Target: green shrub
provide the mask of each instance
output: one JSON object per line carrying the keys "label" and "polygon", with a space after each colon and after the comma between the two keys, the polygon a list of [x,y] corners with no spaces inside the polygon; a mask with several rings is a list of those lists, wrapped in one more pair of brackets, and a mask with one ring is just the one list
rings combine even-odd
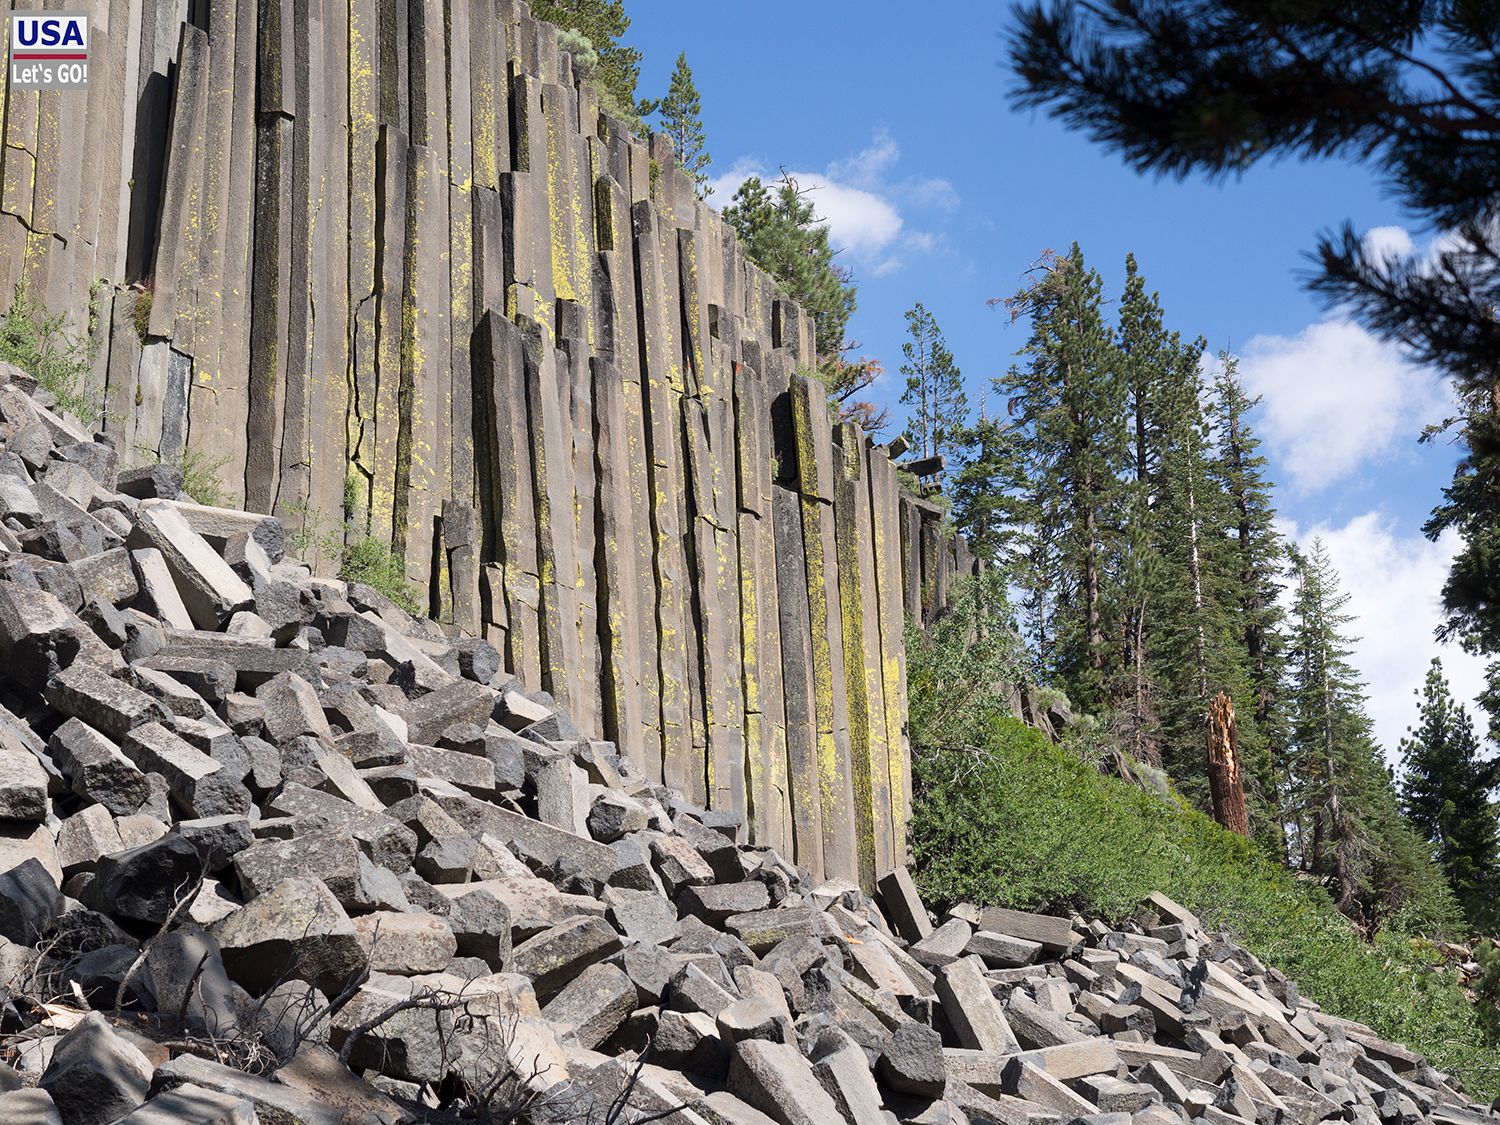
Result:
{"label": "green shrub", "polygon": [[101,401],[92,379],[91,364],[92,350],[88,339],[69,331],[66,315],[48,316],[23,281],[16,286],[14,302],[0,320],[0,360],[14,364],[36,379],[39,386],[52,394],[62,410],[84,420],[92,420],[100,414]]}
{"label": "green shrub", "polygon": [[[417,591],[406,579],[404,563],[387,545],[370,534],[352,517],[339,524],[331,524],[320,511],[307,505],[298,505],[291,513],[300,519],[300,526],[288,535],[288,544],[292,552],[318,568],[337,559],[339,578],[348,583],[362,583],[371,587],[413,615],[420,615],[425,611]],[[351,485],[346,481],[346,507],[350,499]]]}
{"label": "green shrub", "polygon": [[910,841],[919,885],[932,903],[967,901],[1035,910],[1074,910],[1113,921],[1126,917],[1151,891],[1160,890],[1197,912],[1209,927],[1227,930],[1260,958],[1288,974],[1306,995],[1334,1014],[1369,1024],[1381,1034],[1420,1051],[1488,1098],[1500,1092],[1500,1055],[1451,968],[1444,967],[1432,944],[1389,927],[1373,945],[1361,941],[1319,885],[1304,881],[1172,795],[1165,800],[1119,779],[1107,777],[1016,719],[992,714],[981,737],[966,745],[914,752],[915,802]]}
{"label": "green shrub", "polygon": [[423,612],[416,591],[406,579],[404,563],[387,545],[366,533],[344,548],[340,570],[340,578],[349,583],[363,583],[370,586],[396,603],[409,613],[419,615]]}
{"label": "green shrub", "polygon": [[982,739],[993,718],[1012,714],[1010,687],[1027,676],[1029,659],[1011,623],[1013,619],[1003,575],[994,568],[975,576],[961,577],[951,585],[949,610],[925,632],[910,622],[907,628],[909,718],[913,741],[930,746],[974,745]]}
{"label": "green shrub", "polygon": [[136,445],[137,452],[158,462],[174,465],[181,471],[183,479],[183,491],[196,503],[216,507],[225,507],[229,499],[222,482],[222,474],[232,459],[228,456],[214,457],[196,450],[184,449],[175,457],[162,457],[159,452],[145,445]]}

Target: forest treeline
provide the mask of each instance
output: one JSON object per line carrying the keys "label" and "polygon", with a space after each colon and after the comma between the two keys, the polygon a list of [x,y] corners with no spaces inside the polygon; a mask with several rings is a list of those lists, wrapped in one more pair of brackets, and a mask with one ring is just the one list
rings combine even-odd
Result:
{"label": "forest treeline", "polygon": [[[1340,908],[1369,932],[1401,912],[1433,929],[1461,930],[1456,905],[1476,928],[1490,926],[1497,855],[1488,795],[1495,781],[1469,719],[1435,667],[1398,777],[1374,737],[1360,675],[1349,659],[1358,628],[1325,547],[1316,539],[1303,548],[1283,536],[1254,418],[1260,401],[1247,393],[1231,354],[1207,355],[1204,341],[1173,330],[1133,257],[1126,259],[1124,292],[1107,300],[1101,278],[1077,247],[1045,256],[1003,308],[1030,330],[1014,366],[993,381],[995,409],[969,410],[960,373],[931,314],[919,306],[908,315],[911,339],[906,348],[908,438],[920,452],[946,458],[938,483],[950,501],[954,528],[1006,578],[1035,679],[1088,717],[1095,747],[1118,749],[1149,772],[1159,768],[1194,805],[1211,810],[1205,726],[1210,700],[1223,691],[1234,703],[1252,836],[1289,866],[1326,882]],[[1467,812],[1450,798],[1473,793]]]}

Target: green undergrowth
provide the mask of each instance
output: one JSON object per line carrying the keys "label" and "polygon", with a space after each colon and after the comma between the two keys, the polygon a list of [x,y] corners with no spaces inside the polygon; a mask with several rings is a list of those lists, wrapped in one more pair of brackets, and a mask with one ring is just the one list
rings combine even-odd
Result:
{"label": "green undergrowth", "polygon": [[1359,939],[1320,886],[1303,880],[1170,794],[1166,799],[1099,772],[1068,748],[1058,747],[1018,719],[991,714],[964,748],[915,751],[916,799],[910,834],[917,880],[929,903],[965,901],[1040,911],[1074,910],[1113,922],[1130,915],[1147,895],[1158,889],[1193,910],[1210,928],[1226,930],[1252,952],[1296,981],[1302,993],[1334,1014],[1370,1025],[1381,1035],[1422,1052],[1438,1067],[1458,1075],[1472,1095],[1490,1098],[1500,1092],[1500,1054],[1451,968],[1443,967],[1434,943],[1414,935],[1424,924],[1420,909],[1385,930],[1372,945]]}
{"label": "green undergrowth", "polygon": [[407,579],[403,562],[382,542],[370,535],[366,534],[357,537],[343,549],[340,571],[340,578],[349,583],[362,583],[370,586],[395,602],[410,614],[419,615],[424,612],[416,591]]}
{"label": "green undergrowth", "polygon": [[138,452],[159,462],[174,465],[181,471],[183,479],[182,489],[194,503],[220,508],[228,504],[229,498],[223,483],[223,475],[232,460],[227,455],[216,457],[194,449],[184,449],[176,456],[162,457],[159,452],[145,445],[136,445]]}
{"label": "green undergrowth", "polygon": [[[343,523],[333,524],[317,509],[300,504],[291,512],[299,525],[287,538],[292,551],[319,570],[326,564],[336,564],[339,579],[352,584],[361,583],[371,587],[413,615],[424,614],[424,607],[416,589],[407,579],[403,561],[389,546],[364,530],[357,518],[350,516]],[[346,509],[351,507],[346,484]]]}
{"label": "green undergrowth", "polygon": [[17,284],[13,302],[0,320],[0,360],[14,364],[37,380],[39,386],[54,395],[60,410],[89,421],[98,415],[102,398],[91,373],[91,348],[87,337],[71,331],[64,315],[49,316],[24,283]]}

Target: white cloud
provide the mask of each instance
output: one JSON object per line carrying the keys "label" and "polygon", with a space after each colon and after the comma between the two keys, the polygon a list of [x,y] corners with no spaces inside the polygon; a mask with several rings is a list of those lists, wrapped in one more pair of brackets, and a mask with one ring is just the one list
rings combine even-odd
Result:
{"label": "white cloud", "polygon": [[1457,230],[1446,230],[1432,236],[1419,244],[1416,238],[1403,227],[1393,225],[1372,228],[1363,236],[1364,248],[1372,257],[1398,259],[1415,256],[1428,270],[1437,265],[1442,254],[1464,248],[1469,244]]}
{"label": "white cloud", "polygon": [[962,204],[959,194],[949,180],[942,178],[931,178],[912,181],[903,188],[905,194],[915,205],[945,212],[955,211]]}
{"label": "white cloud", "polygon": [[1366,232],[1363,241],[1367,252],[1373,257],[1379,258],[1404,257],[1410,255],[1415,247],[1410,233],[1400,226],[1383,226],[1372,228]]}
{"label": "white cloud", "polygon": [[[1484,660],[1463,652],[1456,644],[1438,644],[1433,633],[1441,621],[1440,594],[1451,560],[1459,545],[1456,533],[1446,533],[1434,543],[1417,533],[1402,534],[1387,515],[1369,511],[1340,526],[1319,525],[1300,531],[1292,526],[1282,529],[1307,548],[1315,537],[1321,537],[1349,600],[1347,611],[1355,617],[1349,628],[1357,636],[1351,661],[1365,681],[1369,710],[1378,740],[1392,764],[1397,764],[1399,742],[1416,718],[1416,690],[1420,688],[1433,655],[1440,657],[1456,698],[1468,705],[1472,717],[1478,713],[1473,702],[1483,684]],[[1484,722],[1475,722],[1482,734]]]}
{"label": "white cloud", "polygon": [[[891,174],[900,159],[900,147],[889,132],[878,130],[867,147],[843,159],[831,162],[824,171],[786,171],[807,193],[819,219],[828,224],[831,244],[878,278],[901,268],[909,255],[930,253],[938,243],[932,234],[910,229],[901,211],[904,204],[923,210],[951,212],[959,206],[959,196],[949,181],[939,178],[892,179]],[[740,159],[724,174],[710,181],[711,197],[719,207],[727,206],[740,185],[754,175],[768,181],[780,175],[754,160]]]}
{"label": "white cloud", "polygon": [[884,184],[887,172],[900,160],[900,149],[893,137],[886,130],[876,130],[871,144],[864,149],[843,160],[835,161],[827,167],[827,176],[860,187],[879,190]]}
{"label": "white cloud", "polygon": [[[1331,319],[1312,325],[1292,337],[1260,335],[1250,339],[1240,358],[1240,372],[1250,392],[1264,397],[1262,430],[1292,486],[1304,493],[1320,490],[1416,441],[1422,426],[1440,416],[1449,400],[1445,386],[1434,374],[1405,362],[1393,346],[1384,343],[1350,321]],[[1398,241],[1388,237],[1379,245],[1390,248]]]}

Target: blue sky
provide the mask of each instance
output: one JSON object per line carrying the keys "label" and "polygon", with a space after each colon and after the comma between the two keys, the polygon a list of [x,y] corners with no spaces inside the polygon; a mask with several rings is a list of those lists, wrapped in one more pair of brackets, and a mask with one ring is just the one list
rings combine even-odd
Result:
{"label": "blue sky", "polygon": [[[1134,251],[1149,286],[1159,291],[1170,326],[1241,355],[1242,374],[1266,400],[1259,419],[1288,532],[1304,539],[1322,533],[1345,579],[1361,636],[1356,658],[1370,688],[1372,715],[1389,753],[1415,713],[1412,695],[1435,648],[1436,597],[1453,544],[1427,544],[1418,530],[1453,467],[1450,449],[1415,444],[1422,424],[1441,416],[1447,401],[1440,382],[1315,302],[1298,283],[1316,235],[1348,218],[1386,247],[1421,247],[1429,237],[1385,195],[1369,170],[1340,163],[1264,165],[1228,183],[1140,178],[1114,156],[1048,118],[1009,109],[1010,76],[1004,65],[1007,4],[923,5],[875,0],[721,0],[711,5],[634,0],[629,41],[645,53],[640,93],[662,93],[678,53],[686,51],[700,94],[720,207],[743,175],[792,171],[806,185],[859,284],[859,306],[849,333],[888,368],[879,396],[899,419],[904,310],[921,300],[937,318],[967,379],[972,404],[1006,368],[1027,331],[985,301],[1014,292],[1041,252],[1078,241],[1114,299],[1122,286],[1125,254]],[[1441,654],[1461,695],[1478,690],[1478,663],[1447,646]]]}

